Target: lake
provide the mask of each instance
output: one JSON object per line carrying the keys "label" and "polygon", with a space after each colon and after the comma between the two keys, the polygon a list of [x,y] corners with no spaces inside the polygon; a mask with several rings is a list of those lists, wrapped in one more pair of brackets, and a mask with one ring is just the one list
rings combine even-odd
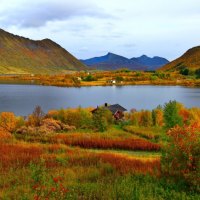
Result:
{"label": "lake", "polygon": [[192,88],[177,86],[125,86],[119,87],[113,86],[103,87],[99,86],[95,87],[67,88],[48,86],[26,85],[2,84],[0,86],[0,112],[5,111],[12,111],[17,115],[21,115],[25,116],[31,113],[36,105],[40,105],[45,112],[51,109],[55,109],[73,107],[79,107],[77,106],[85,107],[101,105],[106,102],[110,104],[118,103],[124,107],[128,110],[132,108],[136,108],[137,110],[144,109],[152,109],[158,106],[159,104],[162,105],[170,100],[176,100],[186,105],[186,107],[200,107],[200,88]]}

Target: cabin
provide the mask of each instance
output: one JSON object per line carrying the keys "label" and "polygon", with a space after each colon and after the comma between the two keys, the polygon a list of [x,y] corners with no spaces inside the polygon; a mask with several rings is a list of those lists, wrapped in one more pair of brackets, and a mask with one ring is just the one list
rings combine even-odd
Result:
{"label": "cabin", "polygon": [[[112,112],[113,116],[116,120],[120,120],[124,118],[124,112],[128,110],[126,109],[120,105],[118,104],[108,105],[106,102],[103,107],[104,108],[110,110]],[[97,108],[93,110],[92,111],[93,114],[95,114],[95,112],[99,109],[98,105]]]}

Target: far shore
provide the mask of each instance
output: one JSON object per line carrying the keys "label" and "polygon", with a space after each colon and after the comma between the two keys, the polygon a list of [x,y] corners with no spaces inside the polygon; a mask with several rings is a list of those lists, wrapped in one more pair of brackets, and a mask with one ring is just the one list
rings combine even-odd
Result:
{"label": "far shore", "polygon": [[175,86],[200,87],[200,79],[196,78],[193,76],[184,76],[176,72],[152,72],[132,71],[121,70],[117,71],[103,71],[81,72],[76,72],[65,74],[44,75],[40,74],[0,74],[0,84],[14,84],[41,85],[48,86],[69,87],[76,87],[99,86],[117,86],[140,85],[152,85]]}

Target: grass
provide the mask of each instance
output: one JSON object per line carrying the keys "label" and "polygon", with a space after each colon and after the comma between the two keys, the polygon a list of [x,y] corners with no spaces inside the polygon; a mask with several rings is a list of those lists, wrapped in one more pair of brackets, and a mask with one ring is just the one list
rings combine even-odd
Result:
{"label": "grass", "polygon": [[63,162],[55,167],[44,166],[43,160],[35,164],[32,163],[26,167],[18,168],[14,170],[11,168],[5,173],[0,173],[0,199],[4,200],[11,199],[21,200],[25,199],[74,199],[96,200],[103,199],[101,200],[130,199],[137,200],[156,199],[165,199],[178,200],[176,199],[198,200],[199,196],[197,193],[186,191],[180,186],[156,177],[140,174],[133,172],[129,172],[129,174],[122,174],[118,172],[108,163],[99,163],[95,164],[95,162],[83,163],[82,164],[78,163]]}
{"label": "grass", "polygon": [[22,135],[16,135],[16,136],[19,140],[20,138],[30,142],[39,142],[57,144],[62,143],[60,144],[65,144],[71,146],[75,146],[83,148],[98,149],[112,149],[131,150],[152,151],[159,151],[160,149],[160,145],[139,137],[134,137],[129,134],[129,137],[119,137],[119,135],[106,134],[98,133],[79,133],[75,132],[73,133],[69,133],[51,134],[44,136],[46,137],[42,137],[39,135],[30,135],[26,136]]}
{"label": "grass", "polygon": [[[80,200],[113,200],[117,199],[126,200],[145,200],[149,199],[154,200],[161,199],[159,200],[170,199],[175,200],[179,199],[196,200],[200,199],[198,192],[191,191],[182,184],[176,184],[161,177],[160,168],[160,151],[155,152],[147,150],[140,151],[126,150],[127,141],[139,140],[154,144],[140,135],[136,136],[129,132],[121,130],[119,126],[113,126],[105,133],[94,133],[87,131],[64,133],[41,135],[17,135],[11,136],[4,133],[4,139],[0,141],[0,199],[5,200],[15,199],[18,200],[30,200],[28,199],[41,200],[45,199],[54,200],[61,199]],[[115,144],[115,149],[99,148],[103,146],[110,144]],[[96,148],[92,148],[97,141],[105,142]],[[71,145],[78,140],[80,145]],[[115,141],[119,142],[117,147]],[[71,142],[70,145],[66,141]],[[88,150],[88,143],[90,147]]]}
{"label": "grass", "polygon": [[143,138],[148,139],[152,141],[157,142],[163,139],[164,133],[164,131],[162,127],[144,127],[130,126],[126,126],[122,128],[125,129],[123,130],[129,132],[127,133],[132,133],[132,134]]}
{"label": "grass", "polygon": [[[94,183],[101,182],[109,177],[115,180],[115,178],[130,173],[150,173],[154,174],[154,168],[159,171],[159,160],[142,160],[134,158],[135,157],[130,158],[123,155],[102,152],[98,153],[91,152],[87,150],[82,150],[78,148],[70,148],[64,145],[40,144],[41,143],[35,144],[17,141],[13,143],[1,143],[0,149],[1,155],[0,161],[1,165],[0,170],[0,199],[32,199],[38,197],[38,199],[44,199],[48,197],[51,199],[68,199],[69,196],[74,197],[71,199],[78,199],[83,198],[88,199],[94,195],[94,199],[97,198],[98,192],[92,190],[98,186],[98,184],[95,186]],[[58,184],[53,179],[57,177],[61,177]],[[105,195],[102,190],[100,195]],[[84,187],[84,192],[80,189]],[[81,188],[77,187],[81,184]],[[63,194],[63,198],[59,196]],[[93,186],[90,189],[89,185]],[[67,191],[64,193],[61,191]]]}
{"label": "grass", "polygon": [[92,152],[99,153],[111,153],[121,155],[130,156],[136,158],[146,159],[153,158],[160,158],[161,154],[160,152],[156,152],[142,151],[135,151],[119,150],[110,150],[94,149],[89,149],[87,150]]}

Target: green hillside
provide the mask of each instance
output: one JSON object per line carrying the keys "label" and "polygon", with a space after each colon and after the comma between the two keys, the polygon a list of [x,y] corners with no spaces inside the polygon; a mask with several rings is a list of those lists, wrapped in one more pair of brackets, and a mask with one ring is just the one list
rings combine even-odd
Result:
{"label": "green hillside", "polygon": [[30,39],[14,35],[7,32],[1,29],[0,30],[0,74],[5,74],[32,73],[36,74],[55,73],[60,73],[65,72],[68,70],[82,70],[86,69],[85,65],[83,64],[63,48],[59,45],[49,39],[46,39],[39,41],[30,40]]}

